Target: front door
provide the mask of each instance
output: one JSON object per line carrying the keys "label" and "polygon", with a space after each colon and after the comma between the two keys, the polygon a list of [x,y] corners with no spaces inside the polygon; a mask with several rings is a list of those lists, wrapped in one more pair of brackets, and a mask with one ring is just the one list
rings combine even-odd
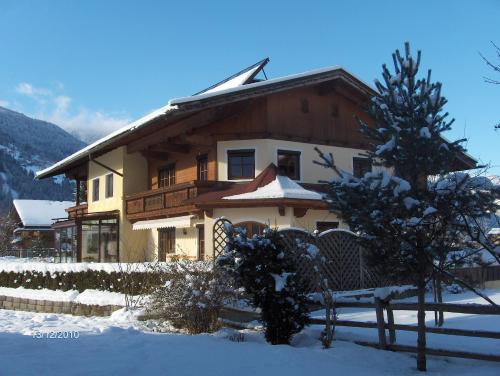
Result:
{"label": "front door", "polygon": [[158,253],[158,261],[167,261],[167,254],[175,254],[175,227],[170,228],[164,228],[158,229],[159,246]]}

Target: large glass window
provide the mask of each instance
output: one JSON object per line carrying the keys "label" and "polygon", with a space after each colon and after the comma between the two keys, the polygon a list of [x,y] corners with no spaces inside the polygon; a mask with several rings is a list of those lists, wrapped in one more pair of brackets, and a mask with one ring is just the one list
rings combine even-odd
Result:
{"label": "large glass window", "polygon": [[68,227],[55,228],[55,247],[58,256],[56,260],[58,262],[76,262],[76,226],[68,226]]}
{"label": "large glass window", "polygon": [[158,184],[159,188],[167,187],[175,184],[176,183],[175,170],[175,165],[171,164],[160,169],[158,173]]}
{"label": "large glass window", "polygon": [[255,176],[255,150],[232,150],[228,152],[228,180],[243,179],[253,179]]}
{"label": "large glass window", "polygon": [[118,223],[117,219],[103,219],[99,220],[89,220],[82,222],[82,261],[91,262],[117,262],[119,259],[118,234]]}
{"label": "large glass window", "polygon": [[367,172],[371,172],[372,170],[372,166],[370,160],[367,158],[354,157],[353,160],[353,175],[356,177],[363,177]]}
{"label": "large glass window", "polygon": [[300,152],[294,151],[278,150],[277,160],[278,164],[278,171],[280,175],[286,176],[294,180],[300,180]]}

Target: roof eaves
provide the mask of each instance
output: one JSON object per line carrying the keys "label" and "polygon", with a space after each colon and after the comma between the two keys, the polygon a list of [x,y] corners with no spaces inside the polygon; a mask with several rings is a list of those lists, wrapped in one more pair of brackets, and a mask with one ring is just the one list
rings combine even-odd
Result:
{"label": "roof eaves", "polygon": [[59,161],[45,169],[38,171],[35,175],[36,179],[42,179],[62,173],[61,169],[83,158],[87,158],[92,153],[98,151],[128,134],[146,125],[159,118],[177,110],[178,107],[168,104],[166,106],[154,111],[143,117],[129,124],[83,148],[67,157]]}

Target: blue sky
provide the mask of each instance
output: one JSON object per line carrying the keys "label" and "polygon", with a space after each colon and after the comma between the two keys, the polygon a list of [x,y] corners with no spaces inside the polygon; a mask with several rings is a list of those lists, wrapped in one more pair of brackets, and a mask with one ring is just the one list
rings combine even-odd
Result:
{"label": "blue sky", "polygon": [[468,151],[483,162],[493,164],[492,172],[500,175],[500,131],[493,131],[493,125],[500,120],[500,85],[485,84],[483,76],[495,76],[480,59],[478,50],[495,60],[490,40],[500,44],[500,1],[355,1],[200,1],[39,1],[3,0],[0,5],[0,105],[51,121],[88,139],[108,132],[163,105],[171,98],[192,94],[265,57],[272,58],[265,71],[270,78],[333,65],[341,65],[369,83],[380,76],[382,62],[390,63],[393,50],[402,47],[405,40],[423,52],[423,68],[433,68],[433,78],[443,82],[443,91],[449,102],[446,109],[457,120],[449,138],[469,137]]}

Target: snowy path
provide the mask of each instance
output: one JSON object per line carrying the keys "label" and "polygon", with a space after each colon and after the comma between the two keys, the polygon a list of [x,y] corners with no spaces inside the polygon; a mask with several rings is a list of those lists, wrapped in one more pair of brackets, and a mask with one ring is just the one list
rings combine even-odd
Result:
{"label": "snowy path", "polygon": [[[295,338],[293,346],[273,346],[266,344],[259,333],[244,330],[246,341],[238,343],[231,341],[226,337],[234,331],[224,330],[212,335],[191,336],[171,333],[162,334],[147,332],[142,324],[120,314],[107,318],[86,318],[67,315],[45,314],[0,310],[0,375],[123,375],[127,374],[142,375],[151,374],[174,375],[284,375],[289,376],[315,374],[342,375],[356,376],[361,375],[420,375],[415,369],[415,360],[413,355],[375,350],[343,341],[335,341],[333,349],[323,350],[318,342],[319,327],[309,328]],[[499,375],[500,364],[468,360],[436,358],[429,358],[429,375],[471,376],[476,375]],[[79,331],[80,335],[78,339],[35,339],[31,336],[39,331]],[[341,329],[338,336],[348,336],[348,331]],[[364,314],[352,312],[353,317],[359,318]],[[461,337],[448,337],[457,342],[461,342]],[[413,317],[407,317],[405,322],[412,322]],[[457,295],[458,299],[468,297]]]}

